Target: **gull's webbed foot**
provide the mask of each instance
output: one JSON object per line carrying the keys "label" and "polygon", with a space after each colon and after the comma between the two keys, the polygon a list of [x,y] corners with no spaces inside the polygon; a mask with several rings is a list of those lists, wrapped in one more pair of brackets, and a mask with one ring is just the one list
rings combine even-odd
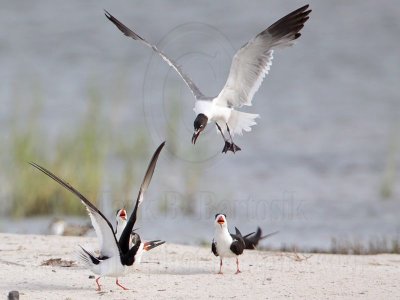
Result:
{"label": "gull's webbed foot", "polygon": [[241,151],[241,148],[235,144],[234,143],[230,143],[227,141],[225,141],[225,143],[224,147],[222,151],[222,153],[227,153],[228,151],[232,151],[234,153],[238,152],[236,151]]}
{"label": "gull's webbed foot", "polygon": [[230,143],[227,141],[225,141],[224,149],[223,147],[222,153],[227,153],[227,151],[231,151],[231,147],[232,147],[231,143]]}
{"label": "gull's webbed foot", "polygon": [[235,153],[238,151],[241,151],[241,148],[235,144],[233,142],[230,146],[229,151],[231,151]]}

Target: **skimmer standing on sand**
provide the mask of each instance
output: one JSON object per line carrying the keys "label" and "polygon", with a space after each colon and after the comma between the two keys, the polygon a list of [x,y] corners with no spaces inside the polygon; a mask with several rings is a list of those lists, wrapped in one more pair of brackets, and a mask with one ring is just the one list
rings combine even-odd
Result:
{"label": "skimmer standing on sand", "polygon": [[119,283],[118,278],[128,272],[128,267],[133,265],[139,253],[144,250],[149,250],[164,243],[158,240],[145,243],[142,243],[140,237],[137,233],[133,233],[132,246],[130,245],[132,230],[137,218],[137,212],[139,203],[143,201],[143,197],[150,183],[160,153],[165,143],[164,141],[154,153],[147,170],[140,188],[133,212],[132,212],[119,240],[115,236],[113,228],[111,224],[101,211],[97,208],[85,197],[73,187],[46,169],[35,163],[30,164],[44,173],[77,196],[85,206],[91,219],[94,228],[100,245],[100,255],[96,256],[92,253],[81,247],[80,257],[82,262],[90,269],[100,276],[96,279],[97,291],[102,290],[98,280],[103,276],[116,277],[116,284],[122,288],[127,289]]}
{"label": "skimmer standing on sand", "polygon": [[236,274],[240,273],[239,264],[239,260],[238,256],[242,254],[245,249],[255,250],[260,240],[261,240],[276,234],[279,232],[275,232],[262,236],[262,232],[260,228],[257,228],[257,232],[253,232],[244,236],[243,237],[241,233],[238,228],[235,227],[235,234],[230,234],[228,230],[228,226],[225,214],[218,214],[215,216],[214,227],[215,227],[214,238],[212,242],[212,251],[214,255],[220,257],[220,269],[218,274],[222,274],[223,257],[236,257],[236,261],[237,269]]}

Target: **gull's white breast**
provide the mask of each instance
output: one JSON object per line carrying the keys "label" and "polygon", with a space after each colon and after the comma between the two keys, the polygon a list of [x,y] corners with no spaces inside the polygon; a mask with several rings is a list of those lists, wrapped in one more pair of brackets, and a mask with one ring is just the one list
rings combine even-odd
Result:
{"label": "gull's white breast", "polygon": [[221,121],[225,123],[228,123],[231,113],[232,109],[227,107],[226,107],[216,104],[215,99],[212,101],[208,101],[200,100],[196,101],[194,109],[195,114],[197,115],[202,113],[208,117],[208,123],[213,122]]}

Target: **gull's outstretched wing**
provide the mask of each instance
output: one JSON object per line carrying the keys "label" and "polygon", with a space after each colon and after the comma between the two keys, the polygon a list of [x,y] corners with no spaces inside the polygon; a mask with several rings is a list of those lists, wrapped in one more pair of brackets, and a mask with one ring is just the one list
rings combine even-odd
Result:
{"label": "gull's outstretched wing", "polygon": [[133,212],[132,212],[119,240],[119,245],[122,253],[124,254],[129,251],[129,242],[133,227],[136,221],[137,216],[137,212],[139,204],[143,201],[143,196],[147,189],[149,185],[154,172],[159,155],[161,151],[165,144],[164,141],[157,149],[153,155],[153,156],[148,167],[142,183],[140,188]]}
{"label": "gull's outstretched wing", "polygon": [[228,78],[224,87],[218,96],[217,103],[223,106],[238,107],[245,105],[251,106],[252,98],[259,88],[272,63],[273,53],[273,49],[284,47],[291,46],[297,38],[301,37],[300,30],[304,27],[304,23],[309,19],[309,14],[312,10],[308,10],[309,5],[305,5],[282,18],[260,33],[237,51],[233,58]]}
{"label": "gull's outstretched wing", "polygon": [[191,90],[193,94],[197,100],[206,98],[204,95],[195,84],[188,75],[184,73],[182,69],[175,61],[168,57],[160,50],[156,46],[151,44],[144,39],[126,26],[121,22],[105,10],[105,15],[122,33],[126,36],[143,43],[145,45],[150,48],[162,57],[163,60],[167,62],[169,66],[173,68],[180,76]]}
{"label": "gull's outstretched wing", "polygon": [[120,255],[120,250],[111,224],[103,214],[100,210],[99,210],[85,197],[78,191],[68,183],[64,181],[51,172],[45,168],[33,162],[30,162],[31,165],[39,170],[54,180],[77,196],[85,206],[91,219],[92,224],[96,232],[99,241],[100,247],[100,256],[107,257],[111,257]]}

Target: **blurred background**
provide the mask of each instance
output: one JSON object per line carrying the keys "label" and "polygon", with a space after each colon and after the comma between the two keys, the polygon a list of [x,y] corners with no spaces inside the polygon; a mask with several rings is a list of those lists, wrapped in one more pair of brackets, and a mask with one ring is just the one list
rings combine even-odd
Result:
{"label": "blurred background", "polygon": [[174,71],[148,48],[122,35],[104,16],[105,9],[176,60],[193,79],[204,93],[210,96],[218,94],[226,80],[232,57],[238,48],[281,17],[305,4],[301,1],[205,1],[194,3],[183,1],[8,1],[0,0],[0,232],[29,233],[55,233],[53,224],[85,225],[89,220],[81,203],[56,183],[30,166],[29,160],[42,165],[70,183],[95,203],[112,221],[119,207],[131,208],[149,160],[156,147],[166,138],[168,144],[160,157],[155,174],[140,213],[139,230],[145,239],[159,238],[172,242],[207,245],[212,238],[214,215],[219,212],[227,214],[229,227],[237,226],[245,233],[254,231],[259,225],[265,233],[280,230],[278,234],[262,243],[265,248],[352,253],[400,252],[400,54],[400,7],[395,0],[309,1],[313,11],[296,45],[275,52],[272,68],[247,111],[262,115],[254,129],[235,141],[243,150],[237,154],[221,154],[223,142],[210,125],[194,147],[191,143],[194,98]]}

